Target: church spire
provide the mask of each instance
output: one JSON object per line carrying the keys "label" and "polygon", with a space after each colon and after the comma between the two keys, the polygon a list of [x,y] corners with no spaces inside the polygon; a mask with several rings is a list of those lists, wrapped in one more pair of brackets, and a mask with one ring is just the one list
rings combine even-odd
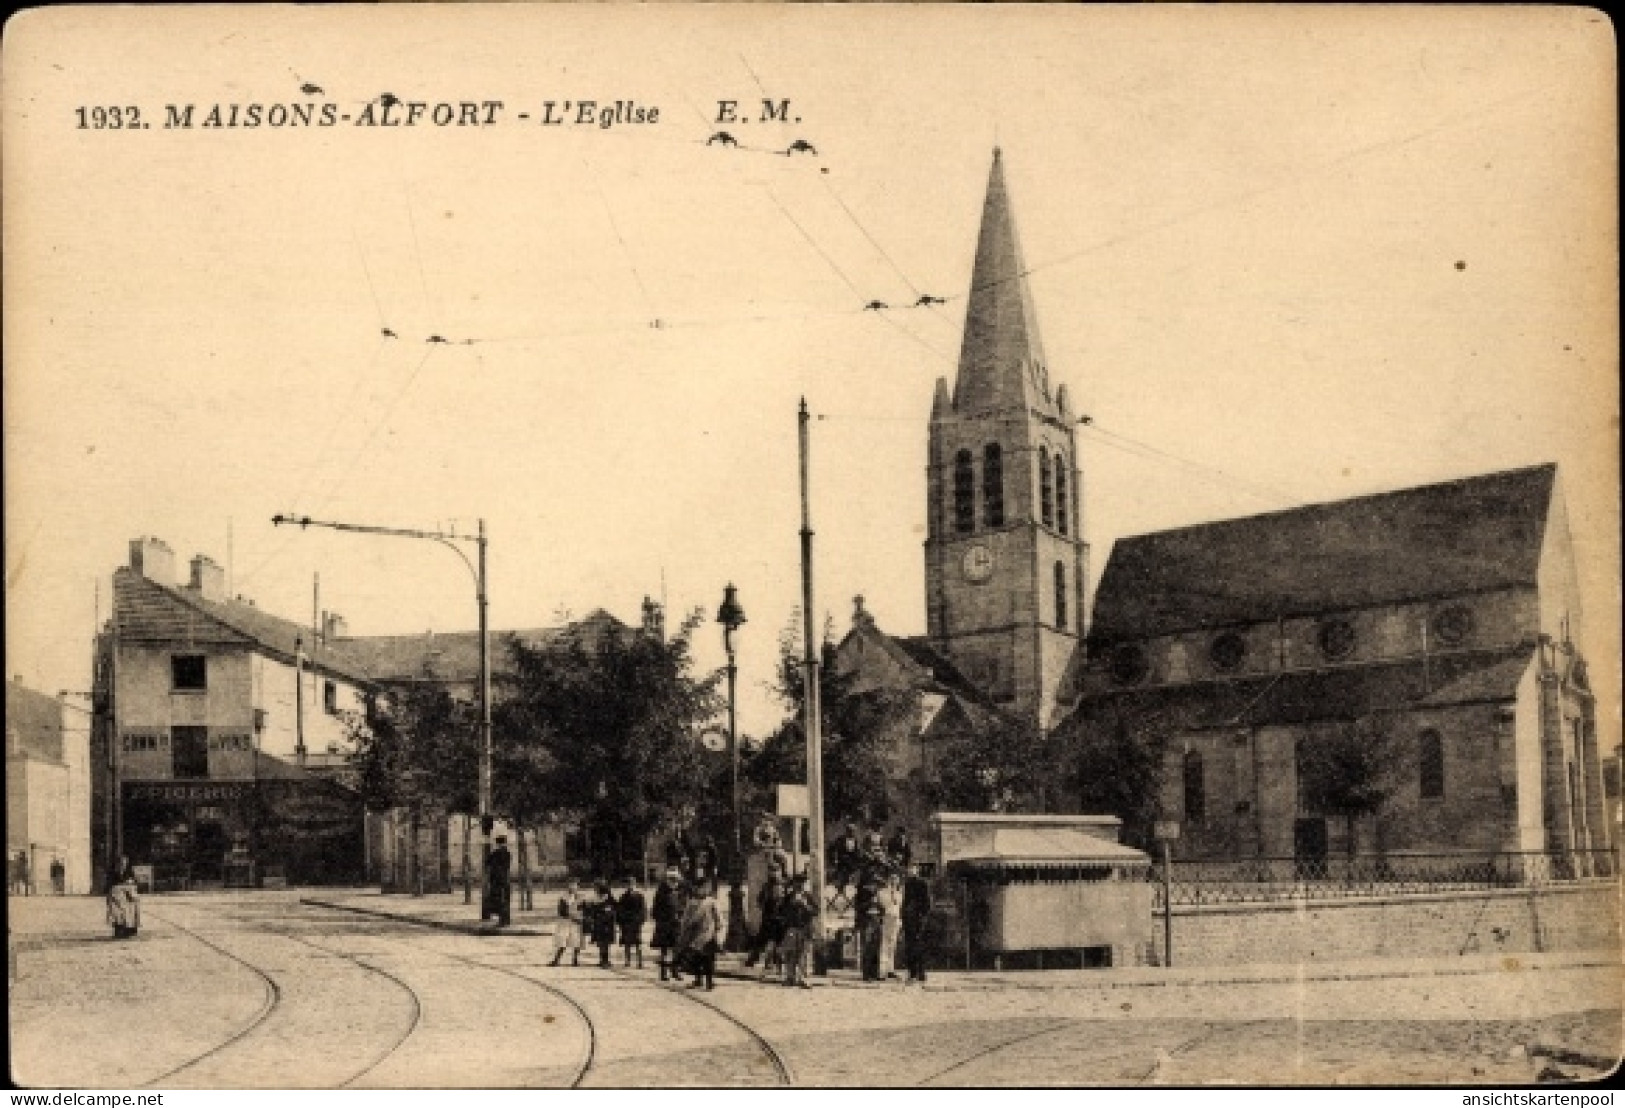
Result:
{"label": "church spire", "polygon": [[1051,403],[1044,355],[1005,182],[1000,151],[995,148],[985,199],[966,316],[953,405],[960,414],[1011,408],[1048,408]]}

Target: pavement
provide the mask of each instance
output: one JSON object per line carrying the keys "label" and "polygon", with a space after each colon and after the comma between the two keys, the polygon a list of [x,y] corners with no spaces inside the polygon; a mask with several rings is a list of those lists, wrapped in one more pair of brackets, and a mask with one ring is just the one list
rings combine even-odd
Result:
{"label": "pavement", "polygon": [[[1071,989],[1083,986],[1111,989],[1170,988],[1227,984],[1271,984],[1294,985],[1311,982],[1452,977],[1591,968],[1617,972],[1620,958],[1612,951],[1508,955],[1465,955],[1453,958],[1318,960],[1314,963],[1258,963],[1230,966],[1123,967],[1104,969],[1025,970],[1018,972],[932,970],[924,987],[926,991],[991,991],[1013,989]],[[300,899],[304,904],[467,934],[550,938],[554,928],[552,914],[539,910],[512,913],[510,926],[500,928],[477,919],[478,904],[464,905],[460,893],[423,895],[383,894],[371,890],[334,893],[305,892]],[[856,969],[833,969],[814,980],[815,985],[873,988]],[[757,980],[758,969],[744,967],[744,955],[721,954],[717,966],[718,977]],[[537,892],[534,903],[552,905],[553,898]],[[619,947],[611,951],[619,963]]]}
{"label": "pavement", "polygon": [[1584,954],[1288,966],[1037,971],[1005,974],[933,972],[927,987],[862,983],[852,971],[836,970],[807,991],[757,984],[735,958],[725,956],[714,992],[660,983],[650,958],[643,969],[551,966],[550,922],[542,912],[521,913],[508,930],[482,929],[459,895],[416,897],[329,889],[161,895],[144,897],[142,933],[133,941],[110,941],[96,897],[10,900],[10,938],[18,969],[9,989],[12,1079],[23,1086],[51,1088],[339,1088],[797,1086],[830,1087],[1410,1084],[1499,1086],[1597,1081],[1615,1066],[1623,1039],[1619,958]]}

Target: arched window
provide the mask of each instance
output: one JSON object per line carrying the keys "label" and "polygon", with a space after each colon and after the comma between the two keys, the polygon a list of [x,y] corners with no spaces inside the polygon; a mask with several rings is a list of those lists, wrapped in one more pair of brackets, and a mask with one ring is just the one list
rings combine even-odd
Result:
{"label": "arched window", "polygon": [[1066,575],[1064,563],[1057,561],[1054,565],[1054,582],[1056,617],[1056,628],[1065,629],[1068,624]]}
{"label": "arched window", "polygon": [[956,454],[954,466],[953,485],[954,524],[956,532],[969,533],[974,529],[974,462],[972,452],[964,448]]}
{"label": "arched window", "polygon": [[1046,526],[1053,526],[1054,521],[1052,476],[1050,458],[1047,448],[1040,446],[1039,454],[1041,521]]}
{"label": "arched window", "polygon": [[1205,787],[1204,768],[1202,755],[1194,750],[1184,754],[1183,771],[1184,817],[1186,822],[1199,824],[1205,821]]}
{"label": "arched window", "polygon": [[984,447],[983,492],[985,523],[988,528],[1002,527],[1004,520],[1003,480],[1002,473],[1002,451],[999,444],[993,443]]}
{"label": "arched window", "polygon": [[1419,763],[1420,797],[1425,798],[1443,798],[1445,789],[1443,744],[1441,736],[1436,730],[1426,730],[1419,737]]}
{"label": "arched window", "polygon": [[1057,453],[1054,460],[1055,472],[1055,491],[1057,530],[1064,535],[1068,533],[1069,527],[1068,492],[1068,479],[1066,462],[1064,455]]}

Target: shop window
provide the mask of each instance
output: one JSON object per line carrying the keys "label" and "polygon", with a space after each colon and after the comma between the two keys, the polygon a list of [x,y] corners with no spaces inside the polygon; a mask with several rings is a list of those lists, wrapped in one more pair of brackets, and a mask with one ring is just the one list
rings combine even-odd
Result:
{"label": "shop window", "polygon": [[206,657],[201,655],[175,655],[171,657],[172,671],[172,690],[177,691],[204,691],[207,687]]}
{"label": "shop window", "polygon": [[1444,797],[1445,787],[1444,756],[1441,736],[1437,731],[1429,730],[1422,732],[1419,741],[1419,762],[1420,796],[1427,799],[1437,799]]}

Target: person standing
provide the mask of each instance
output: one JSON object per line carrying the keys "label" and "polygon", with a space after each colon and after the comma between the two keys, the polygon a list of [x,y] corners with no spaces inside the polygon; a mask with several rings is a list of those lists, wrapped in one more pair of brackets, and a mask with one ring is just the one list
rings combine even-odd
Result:
{"label": "person standing", "polygon": [[905,960],[909,982],[924,982],[926,978],[926,965],[928,954],[928,929],[932,904],[929,884],[916,865],[910,867],[909,876],[904,886],[900,914],[902,926]]}
{"label": "person standing", "polygon": [[558,901],[558,917],[555,924],[554,943],[555,953],[550,965],[558,966],[564,954],[568,951],[572,957],[572,965],[579,966],[579,959],[582,942],[582,928],[585,906],[577,882],[572,879]]}
{"label": "person standing", "polygon": [[877,892],[877,902],[881,910],[881,928],[878,973],[880,977],[890,980],[897,980],[896,961],[898,941],[902,928],[901,910],[903,895],[901,881],[896,871],[887,874],[885,882]]}
{"label": "person standing", "polygon": [[760,921],[746,966],[754,965],[759,958],[762,962],[761,980],[766,980],[770,972],[781,965],[780,948],[783,938],[783,923],[779,910],[785,891],[776,870],[771,873],[758,896],[759,916]]}
{"label": "person standing", "polygon": [[65,866],[60,856],[53,856],[49,871],[53,895],[62,896],[65,892]]}
{"label": "person standing", "polygon": [[677,948],[683,911],[682,900],[678,885],[681,873],[676,867],[669,867],[655,893],[651,912],[654,923],[654,931],[651,945],[656,949],[659,962],[661,981],[681,979],[673,958],[673,951]]}
{"label": "person standing", "polygon": [[635,952],[637,968],[642,969],[642,944],[643,930],[648,918],[648,912],[646,902],[635,877],[627,877],[625,891],[616,903],[615,914],[625,966],[631,966]]}
{"label": "person standing", "polygon": [[859,935],[862,979],[867,982],[880,980],[880,953],[882,934],[882,912],[878,899],[877,877],[871,870],[862,875],[860,886],[853,903],[854,923]]}
{"label": "person standing", "polygon": [[912,862],[912,847],[906,827],[899,823],[888,845],[888,851],[892,864],[900,868],[901,872],[907,872]]}
{"label": "person standing", "polygon": [[846,823],[842,837],[830,848],[830,861],[835,890],[844,891],[856,872],[860,855],[860,846],[855,827],[852,823]]}
{"label": "person standing", "polygon": [[690,899],[685,911],[682,932],[679,939],[679,957],[686,959],[691,966],[694,978],[690,988],[714,989],[714,973],[716,956],[720,948],[721,918],[715,898],[707,884],[700,882],[690,890]]}
{"label": "person standing", "polygon": [[496,835],[495,845],[487,857],[486,872],[485,910],[481,919],[496,918],[498,928],[510,925],[511,897],[510,873],[512,861],[505,835]]}
{"label": "person standing", "polygon": [[784,985],[812,988],[807,978],[811,948],[811,927],[815,919],[814,905],[807,888],[807,876],[799,873],[792,880],[789,888],[780,900],[778,915],[783,929],[782,945],[784,965]]}
{"label": "person standing", "polygon": [[138,932],[140,924],[140,909],[138,884],[134,871],[127,858],[121,858],[110,880],[106,900],[107,919],[112,928],[114,939],[134,938]]}
{"label": "person standing", "polygon": [[588,924],[591,940],[598,948],[600,958],[598,968],[612,968],[610,950],[616,939],[616,907],[609,882],[601,881],[595,887],[595,897],[588,909]]}

